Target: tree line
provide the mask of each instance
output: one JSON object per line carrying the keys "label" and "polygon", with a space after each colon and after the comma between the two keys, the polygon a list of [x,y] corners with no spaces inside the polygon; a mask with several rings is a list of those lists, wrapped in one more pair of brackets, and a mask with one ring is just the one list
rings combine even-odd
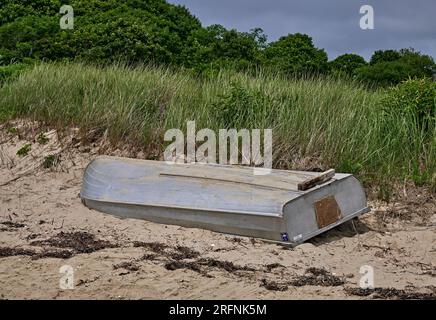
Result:
{"label": "tree line", "polygon": [[[205,26],[184,7],[170,4],[162,0],[3,0],[0,4],[0,66],[38,61],[53,61],[77,59],[94,63],[105,64],[121,61],[128,64],[149,63],[174,66],[190,69],[199,74],[212,74],[223,68],[229,68],[237,70],[249,70],[268,69],[290,75],[330,75],[342,77],[349,77],[383,86],[394,85],[408,78],[430,77],[435,64],[433,58],[411,49],[375,51],[369,62],[357,54],[344,54],[329,62],[326,51],[315,46],[311,37],[300,33],[286,35],[273,42],[268,42],[266,36],[259,27],[244,33],[234,29],[229,30],[220,25]],[[59,27],[60,7],[66,3],[74,8],[74,30],[64,30]]]}

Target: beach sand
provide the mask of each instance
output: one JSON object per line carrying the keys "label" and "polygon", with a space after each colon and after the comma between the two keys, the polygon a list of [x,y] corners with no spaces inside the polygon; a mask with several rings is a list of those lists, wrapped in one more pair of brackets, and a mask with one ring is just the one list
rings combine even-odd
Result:
{"label": "beach sand", "polygon": [[[352,223],[345,224],[294,248],[288,248],[260,240],[217,233],[205,230],[153,223],[142,220],[122,219],[86,208],[81,202],[79,196],[83,171],[88,162],[100,153],[123,155],[123,151],[117,150],[109,151],[100,141],[83,144],[74,135],[59,138],[55,130],[44,130],[48,141],[44,144],[38,143],[38,126],[17,123],[19,135],[0,127],[0,299],[305,299],[436,298],[436,196],[424,188],[405,186],[389,204],[370,200],[372,211]],[[359,290],[362,266],[373,267],[375,291]],[[65,276],[61,271],[71,267],[73,289],[59,286]],[[19,157],[16,153],[26,143],[31,143],[31,151],[25,156]],[[41,165],[50,153],[55,164],[49,169]]]}

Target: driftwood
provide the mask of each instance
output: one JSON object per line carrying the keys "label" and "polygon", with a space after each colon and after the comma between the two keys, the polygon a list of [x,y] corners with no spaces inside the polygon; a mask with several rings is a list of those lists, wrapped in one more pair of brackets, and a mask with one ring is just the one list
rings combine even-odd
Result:
{"label": "driftwood", "polygon": [[298,184],[298,190],[302,191],[307,190],[317,185],[329,180],[334,177],[335,173],[335,169],[331,169],[324,172],[317,176],[313,177],[310,178]]}

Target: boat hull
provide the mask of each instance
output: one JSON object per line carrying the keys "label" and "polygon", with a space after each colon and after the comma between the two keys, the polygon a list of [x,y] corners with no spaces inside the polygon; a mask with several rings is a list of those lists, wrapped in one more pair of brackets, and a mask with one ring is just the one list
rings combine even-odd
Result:
{"label": "boat hull", "polygon": [[255,177],[249,169],[212,165],[191,165],[167,164],[163,162],[139,160],[111,157],[98,157],[89,164],[85,171],[80,197],[87,207],[123,218],[143,219],[159,223],[179,225],[185,227],[202,228],[224,233],[253,237],[293,244],[297,244],[368,211],[364,192],[358,180],[351,175],[345,174],[335,174],[332,178],[304,191],[298,190],[299,181],[306,181],[308,177],[316,177],[316,173],[276,170],[268,177]]}

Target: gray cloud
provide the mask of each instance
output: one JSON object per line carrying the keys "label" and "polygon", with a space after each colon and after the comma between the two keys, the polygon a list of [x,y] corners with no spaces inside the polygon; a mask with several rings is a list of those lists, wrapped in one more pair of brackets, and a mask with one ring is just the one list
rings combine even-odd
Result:
{"label": "gray cloud", "polygon": [[[221,24],[228,28],[235,28],[241,31],[247,31],[255,27],[259,27],[263,29],[271,42],[288,33],[306,33],[313,37],[316,46],[327,50],[330,59],[344,53],[357,53],[368,59],[375,50],[382,49],[396,49],[412,47],[422,52],[436,57],[436,1],[431,0],[283,0],[171,0],[169,2],[185,5],[193,14],[199,18],[204,26],[212,24]],[[372,5],[375,12],[375,30],[361,30],[359,26],[361,15],[359,11],[360,7],[365,4]]]}

